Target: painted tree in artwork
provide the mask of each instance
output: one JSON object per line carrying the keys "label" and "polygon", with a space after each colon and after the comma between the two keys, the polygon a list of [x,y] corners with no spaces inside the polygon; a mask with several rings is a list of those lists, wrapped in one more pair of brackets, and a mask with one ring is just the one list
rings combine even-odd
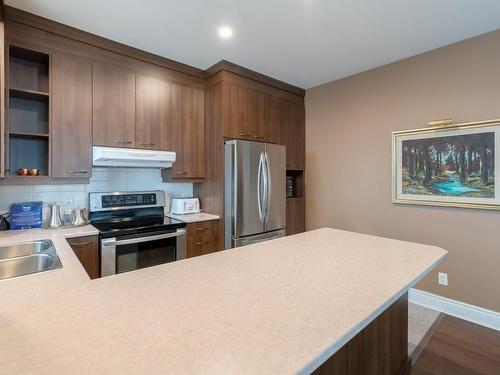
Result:
{"label": "painted tree in artwork", "polygon": [[489,132],[482,133],[409,140],[402,141],[402,179],[403,194],[438,195],[492,198],[495,194],[494,183],[494,132]]}

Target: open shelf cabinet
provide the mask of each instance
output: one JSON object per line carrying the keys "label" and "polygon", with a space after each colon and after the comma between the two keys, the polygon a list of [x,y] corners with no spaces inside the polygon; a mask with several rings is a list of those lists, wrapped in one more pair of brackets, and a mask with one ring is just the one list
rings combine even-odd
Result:
{"label": "open shelf cabinet", "polygon": [[303,170],[287,170],[286,173],[287,182],[286,197],[291,198],[304,197],[304,174]]}
{"label": "open shelf cabinet", "polygon": [[[50,54],[13,45],[8,45],[8,77],[7,81],[8,87],[8,109],[6,139],[7,154],[6,167],[6,177],[28,178],[49,176],[50,114]],[[17,176],[19,169],[38,169],[39,176]]]}

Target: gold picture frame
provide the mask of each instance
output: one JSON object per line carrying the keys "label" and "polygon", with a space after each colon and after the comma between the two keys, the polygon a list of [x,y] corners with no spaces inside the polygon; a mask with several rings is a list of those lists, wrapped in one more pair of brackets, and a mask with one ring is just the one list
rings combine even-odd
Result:
{"label": "gold picture frame", "polygon": [[[433,121],[431,127],[392,132],[392,169],[391,173],[392,203],[399,204],[436,206],[500,210],[500,170],[500,153],[495,149],[500,146],[500,119],[454,124],[449,120]],[[474,150],[475,143],[480,142],[481,153]],[[420,161],[414,159],[425,160],[422,174]],[[456,146],[462,144],[458,150]],[[462,145],[469,142],[468,146]]]}

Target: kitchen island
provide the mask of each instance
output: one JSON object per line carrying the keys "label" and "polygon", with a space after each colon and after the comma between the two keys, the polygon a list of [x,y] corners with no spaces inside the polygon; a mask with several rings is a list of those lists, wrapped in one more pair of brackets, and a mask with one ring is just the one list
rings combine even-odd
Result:
{"label": "kitchen island", "polygon": [[[64,237],[76,235],[70,231],[25,231],[13,234],[0,234],[0,244],[46,238],[52,239],[63,264],[62,269],[0,282],[0,367],[4,374],[276,374],[310,373],[316,370],[325,373],[345,373],[346,363],[372,363],[386,373],[403,373],[409,364],[406,354],[407,316],[407,292],[445,256],[446,251],[436,247],[325,228],[293,236],[90,281]],[[390,328],[391,336],[383,344],[385,351],[370,349],[371,335],[382,335],[374,324]],[[86,234],[98,232],[89,226],[76,230]],[[388,358],[387,353],[404,353],[404,358]],[[350,345],[361,337],[362,345]]]}

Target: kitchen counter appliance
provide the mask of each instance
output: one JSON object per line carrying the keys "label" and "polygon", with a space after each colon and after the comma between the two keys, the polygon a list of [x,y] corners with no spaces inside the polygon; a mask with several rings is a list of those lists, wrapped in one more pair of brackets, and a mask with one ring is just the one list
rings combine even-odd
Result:
{"label": "kitchen counter appliance", "polygon": [[175,161],[177,153],[169,151],[148,150],[142,149],[119,148],[111,147],[93,146],[93,166],[108,167],[156,168],[170,168]]}
{"label": "kitchen counter appliance", "polygon": [[200,204],[198,198],[172,198],[171,203],[170,212],[173,214],[180,215],[193,214],[200,213]]}
{"label": "kitchen counter appliance", "polygon": [[232,140],[225,143],[225,249],[264,241],[285,236],[286,222],[286,146],[238,140]]}
{"label": "kitchen counter appliance", "polygon": [[101,275],[103,277],[170,262],[186,258],[186,223],[164,216],[165,195],[164,191],[142,191],[135,192],[89,193],[89,199],[90,203],[89,220],[93,226],[99,230],[100,243]]}

